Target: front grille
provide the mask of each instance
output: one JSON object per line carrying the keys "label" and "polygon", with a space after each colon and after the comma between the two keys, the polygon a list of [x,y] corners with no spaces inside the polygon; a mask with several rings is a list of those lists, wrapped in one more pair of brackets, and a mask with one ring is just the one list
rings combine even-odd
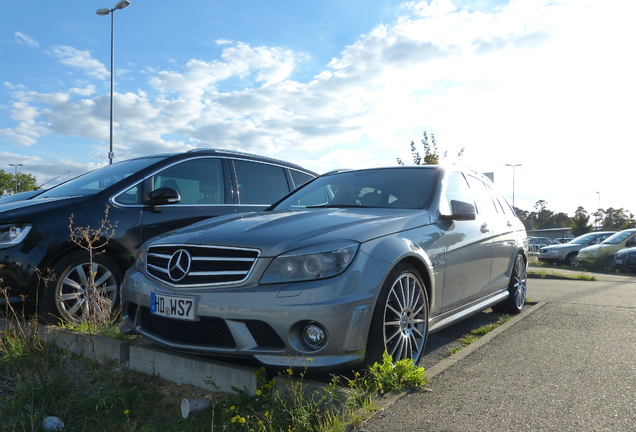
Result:
{"label": "front grille", "polygon": [[223,319],[211,317],[201,317],[200,321],[185,321],[166,318],[150,314],[149,308],[144,307],[140,307],[139,314],[140,312],[139,322],[143,330],[168,342],[192,344],[193,345],[211,346],[227,348],[235,348],[236,344],[226,323]]}
{"label": "front grille", "polygon": [[146,270],[152,276],[173,286],[179,287],[190,286],[204,286],[242,282],[247,278],[259,254],[259,250],[210,246],[169,245],[150,246],[148,252]]}

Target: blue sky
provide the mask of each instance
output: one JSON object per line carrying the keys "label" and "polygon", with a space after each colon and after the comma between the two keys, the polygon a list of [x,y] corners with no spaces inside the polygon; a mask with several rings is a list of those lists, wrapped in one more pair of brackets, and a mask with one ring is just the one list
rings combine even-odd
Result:
{"label": "blue sky", "polygon": [[[636,94],[634,53],[636,4],[633,0],[511,0],[436,0],[430,1],[356,0],[297,1],[133,0],[127,9],[115,11],[115,161],[148,154],[214,147],[258,153],[289,160],[321,173],[331,169],[394,165],[396,156],[410,162],[409,142],[420,140],[424,131],[435,134],[439,147],[452,157],[465,148],[460,162],[482,172],[495,172],[495,183],[510,200],[512,193],[512,169],[505,164],[523,164],[515,170],[515,205],[530,211],[537,200],[546,200],[550,210],[573,214],[579,204],[593,212],[600,205],[636,211],[636,197],[628,189],[633,182],[634,124]],[[0,11],[0,168],[11,171],[10,163],[23,163],[21,170],[51,184],[108,163],[110,51],[110,18],[94,14],[97,9],[114,7],[116,0],[73,0],[54,4],[46,0],[28,0],[6,3]]]}

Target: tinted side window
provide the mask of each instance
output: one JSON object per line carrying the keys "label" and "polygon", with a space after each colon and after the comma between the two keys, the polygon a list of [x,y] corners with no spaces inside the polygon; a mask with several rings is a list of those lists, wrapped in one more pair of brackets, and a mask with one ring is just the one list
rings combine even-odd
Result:
{"label": "tinted side window", "polygon": [[120,204],[129,205],[141,204],[141,185],[137,184],[116,197],[116,201]]}
{"label": "tinted side window", "polygon": [[272,165],[241,160],[235,160],[234,162],[237,179],[239,198],[240,204],[270,204],[280,199],[289,192],[289,188],[284,168]]}
{"label": "tinted side window", "polygon": [[469,175],[467,178],[475,199],[478,213],[486,215],[498,214],[498,211],[492,196],[489,190],[483,181]]}
{"label": "tinted side window", "polygon": [[313,178],[313,177],[305,173],[291,169],[290,170],[290,174],[291,172],[292,179],[296,188],[309,181]]}
{"label": "tinted side window", "polygon": [[221,204],[225,203],[222,161],[217,158],[200,158],[181,162],[165,169],[155,175],[153,179],[154,188],[165,187],[169,187],[175,189],[181,196],[181,200],[179,204]]}
{"label": "tinted side window", "polygon": [[448,178],[448,181],[446,185],[446,202],[441,203],[446,205],[446,209],[442,209],[444,214],[452,214],[452,208],[451,201],[458,201],[468,203],[474,205],[474,201],[468,184],[463,174],[456,172],[452,172]]}

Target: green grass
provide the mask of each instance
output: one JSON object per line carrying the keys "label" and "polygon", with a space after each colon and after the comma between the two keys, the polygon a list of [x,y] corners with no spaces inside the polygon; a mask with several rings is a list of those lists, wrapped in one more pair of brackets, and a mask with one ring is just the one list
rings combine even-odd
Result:
{"label": "green grass", "polygon": [[495,329],[511,319],[512,317],[508,315],[502,315],[493,323],[484,325],[476,329],[471,330],[468,334],[463,335],[462,337],[458,339],[460,346],[454,347],[450,349],[447,353],[448,356],[451,356],[462,350],[465,347],[477,341],[481,337]]}
{"label": "green grass", "polygon": [[126,342],[132,342],[141,338],[139,335],[127,335],[121,332],[117,323],[109,321],[107,322],[98,322],[84,321],[80,323],[58,323],[58,326],[65,329],[75,331],[82,333],[96,335],[115,339]]}
{"label": "green grass", "polygon": [[[100,364],[67,352],[40,340],[35,321],[24,324],[13,324],[1,331],[0,354],[0,377],[12,377],[5,382],[0,379],[0,389],[7,387],[6,392],[0,392],[0,430],[25,431],[40,431],[45,417],[54,416],[63,420],[66,431],[252,431],[267,432],[290,431],[343,431],[347,425],[358,425],[375,410],[374,400],[377,396],[389,391],[426,387],[427,381],[424,369],[406,360],[393,363],[388,355],[365,372],[356,373],[349,377],[334,376],[332,381],[316,388],[307,384],[304,373],[295,373],[288,369],[273,380],[268,380],[262,370],[258,372],[259,387],[253,396],[241,391],[236,394],[207,392],[212,401],[210,409],[190,415],[187,419],[183,419],[179,410],[180,399],[171,394],[174,384],[162,379],[133,371],[116,363]],[[86,330],[81,326],[71,326],[77,330]]]}

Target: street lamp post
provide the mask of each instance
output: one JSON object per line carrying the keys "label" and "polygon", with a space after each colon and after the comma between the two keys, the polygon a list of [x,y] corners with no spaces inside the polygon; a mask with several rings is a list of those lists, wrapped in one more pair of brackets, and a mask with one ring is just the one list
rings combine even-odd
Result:
{"label": "street lamp post", "polygon": [[601,192],[597,191],[596,193],[598,196],[598,205],[596,214],[598,215],[596,221],[595,219],[595,224],[598,230],[599,228],[600,230],[599,226],[601,218],[600,219],[601,213]]}
{"label": "street lamp post", "polygon": [[18,194],[18,175],[17,177],[18,171],[18,167],[24,166],[24,165],[20,163],[21,164],[9,164],[9,166],[15,167],[15,191],[14,193]]}
{"label": "street lamp post", "polygon": [[113,9],[106,8],[98,9],[95,13],[101,16],[111,15],[111,56],[110,61],[111,65],[110,72],[110,124],[109,128],[110,138],[110,144],[108,156],[109,164],[113,163],[114,156],[113,147],[113,136],[114,96],[114,10],[123,9],[130,5],[130,0],[120,0]]}
{"label": "street lamp post", "polygon": [[513,171],[513,180],[512,199],[512,206],[515,207],[515,169],[517,166],[521,166],[523,164],[506,164],[506,166],[508,166],[512,167]]}

